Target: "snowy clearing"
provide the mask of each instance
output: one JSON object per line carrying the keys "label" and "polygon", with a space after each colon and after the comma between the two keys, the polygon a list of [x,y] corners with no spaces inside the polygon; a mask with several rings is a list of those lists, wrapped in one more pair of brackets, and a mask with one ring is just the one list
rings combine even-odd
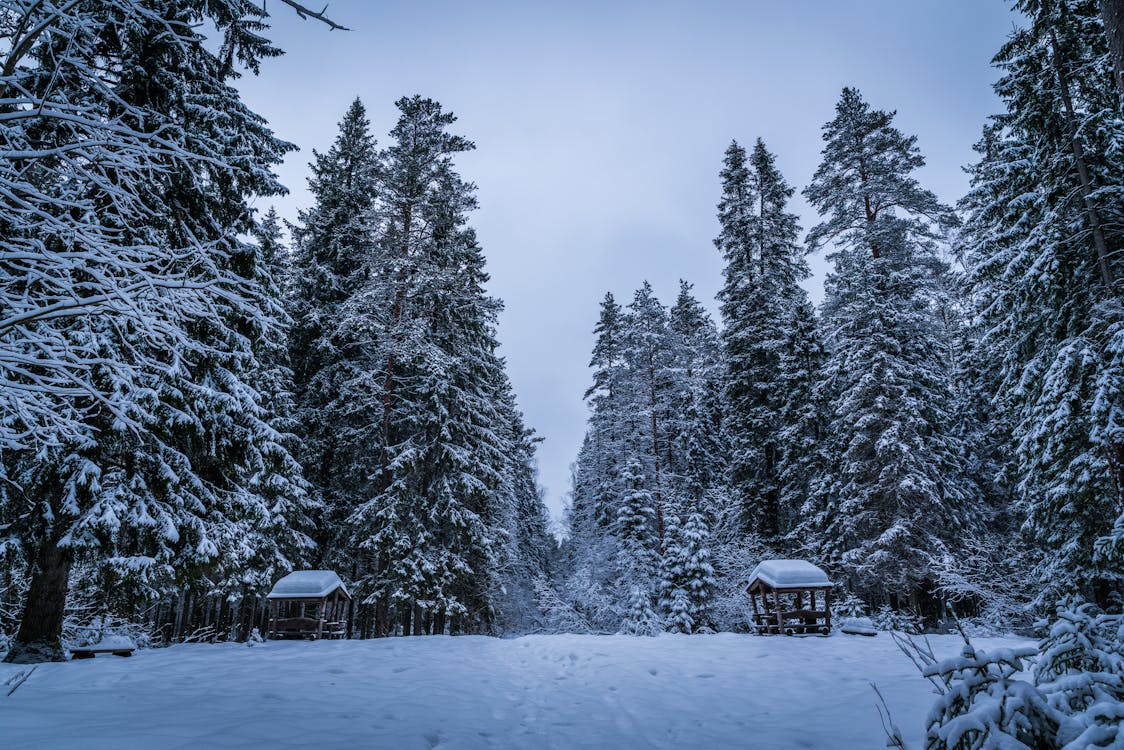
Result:
{"label": "snowy clearing", "polygon": [[[398,638],[366,641],[272,642],[251,647],[241,644],[189,644],[138,652],[130,659],[105,656],[80,662],[42,664],[11,697],[0,696],[0,742],[7,750],[48,747],[85,749],[235,747],[370,747],[400,750],[442,748],[755,748],[817,748],[840,750],[885,746],[869,681],[877,681],[907,739],[919,742],[931,689],[885,634],[875,637],[796,638],[719,634],[707,636],[664,635],[655,638],[561,635],[500,639],[478,636]],[[938,657],[956,655],[961,647],[957,636],[931,637]],[[1016,639],[977,639],[978,649],[1020,645]],[[0,685],[28,667],[0,664]]]}

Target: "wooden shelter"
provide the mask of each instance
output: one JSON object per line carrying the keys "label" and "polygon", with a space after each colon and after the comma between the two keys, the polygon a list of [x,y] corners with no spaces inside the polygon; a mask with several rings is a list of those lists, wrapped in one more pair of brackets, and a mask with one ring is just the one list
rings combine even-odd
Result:
{"label": "wooden shelter", "polygon": [[276,583],[267,597],[270,603],[270,619],[268,638],[273,639],[297,638],[313,640],[324,638],[341,638],[346,636],[351,597],[337,574],[328,570],[304,570],[291,572]]}
{"label": "wooden shelter", "polygon": [[[767,560],[760,563],[751,574],[747,590],[753,603],[753,624],[759,634],[829,634],[831,630],[830,595],[833,584],[822,569],[804,560]],[[822,595],[822,608],[817,600]]]}

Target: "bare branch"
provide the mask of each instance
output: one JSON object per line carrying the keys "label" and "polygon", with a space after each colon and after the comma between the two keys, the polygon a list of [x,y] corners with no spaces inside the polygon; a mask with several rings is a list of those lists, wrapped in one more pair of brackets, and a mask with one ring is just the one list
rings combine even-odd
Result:
{"label": "bare branch", "polygon": [[334,30],[350,30],[350,29],[337,23],[325,15],[328,8],[327,4],[320,12],[313,11],[302,4],[293,0],[280,0],[295,10],[299,17],[306,19],[311,18],[320,21],[324,23]]}

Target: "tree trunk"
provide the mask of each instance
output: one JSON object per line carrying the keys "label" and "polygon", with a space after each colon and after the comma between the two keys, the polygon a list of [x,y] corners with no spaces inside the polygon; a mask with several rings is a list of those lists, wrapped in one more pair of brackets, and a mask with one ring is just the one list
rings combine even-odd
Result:
{"label": "tree trunk", "polygon": [[31,571],[31,582],[18,633],[6,657],[4,662],[25,664],[49,661],[64,661],[66,657],[61,641],[62,630],[72,557],[70,550],[59,546],[57,539],[52,536],[39,546]]}
{"label": "tree trunk", "polygon": [[436,635],[445,635],[445,622],[446,618],[444,610],[439,610],[434,613],[433,624],[433,633]]}
{"label": "tree trunk", "polygon": [[1113,273],[1109,263],[1107,245],[1100,217],[1092,197],[1093,189],[1085,157],[1084,149],[1078,137],[1076,118],[1067,73],[1059,57],[1059,46],[1056,33],[1051,32],[1051,40],[1052,48],[1051,61],[1055,70],[1064,107],[1067,133],[1079,180],[1086,215],[1093,236],[1098,268],[1102,281],[1110,293],[1115,293],[1115,282]]}
{"label": "tree trunk", "polygon": [[654,352],[648,351],[648,368],[650,392],[650,418],[652,449],[654,465],[654,491],[657,539],[657,550],[662,556],[664,539],[664,523],[662,503],[660,454],[659,453],[659,437],[657,417],[657,392],[654,362]]}
{"label": "tree trunk", "polygon": [[1100,9],[1113,61],[1116,85],[1120,94],[1124,97],[1124,0],[1100,0]]}

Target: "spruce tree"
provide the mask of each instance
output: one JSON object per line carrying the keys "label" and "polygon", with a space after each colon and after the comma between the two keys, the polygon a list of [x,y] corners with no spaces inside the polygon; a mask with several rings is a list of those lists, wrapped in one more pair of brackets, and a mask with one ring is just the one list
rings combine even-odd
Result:
{"label": "spruce tree", "polygon": [[721,430],[721,388],[725,373],[719,334],[709,315],[691,292],[693,285],[681,280],[679,295],[669,313],[670,353],[668,395],[667,450],[667,474],[674,483],[671,513],[681,514],[701,510],[706,493],[724,480],[725,450]]}
{"label": "spruce tree", "polygon": [[501,359],[496,355],[495,323],[501,304],[486,294],[483,255],[466,217],[475,206],[474,187],[455,172],[452,157],[475,147],[467,139],[447,132],[456,119],[433,100],[414,95],[397,101],[400,116],[381,162],[377,267],[348,304],[351,309],[379,309],[384,316],[375,354],[381,379],[373,406],[381,433],[370,447],[378,458],[375,492],[349,518],[353,543],[370,552],[374,560],[361,577],[362,589],[376,602],[376,635],[388,634],[398,621],[404,632],[444,631],[447,622],[453,631],[488,630],[494,617],[488,576],[508,535],[505,478],[515,451],[507,408],[508,392]]}
{"label": "spruce tree", "polygon": [[[781,353],[779,385],[782,396],[777,437],[780,523],[781,528],[796,533],[801,545],[815,539],[814,529],[806,538],[801,532],[806,520],[816,518],[819,513],[814,500],[816,483],[824,477],[825,457],[822,448],[824,416],[828,408],[821,380],[826,354],[818,321],[811,303],[806,300],[792,311]],[[814,558],[819,553],[813,549],[808,551]]]}
{"label": "spruce tree", "polygon": [[995,88],[1006,110],[990,124],[977,148],[982,158],[972,169],[972,190],[964,202],[971,283],[979,301],[982,360],[997,363],[988,381],[1013,442],[1004,441],[1017,458],[1018,494],[1026,519],[1024,527],[1045,550],[1037,577],[1049,583],[1038,602],[1046,606],[1056,599],[1062,581],[1076,581],[1088,596],[1104,603],[1112,588],[1121,586],[1121,473],[1124,439],[1121,432],[1121,319],[1118,285],[1120,258],[1106,249],[1121,246],[1121,203],[1108,197],[1124,177],[1119,151],[1122,134],[1112,68],[1099,15],[1092,2],[1018,3],[1030,26],[1016,31],[995,59],[1003,74]]}
{"label": "spruce tree", "polygon": [[892,127],[893,113],[871,109],[855,89],[845,88],[833,120],[825,125],[823,160],[805,194],[825,219],[810,231],[808,241],[813,250],[832,242],[834,269],[827,281],[824,320],[829,351],[824,373],[832,410],[828,418],[825,453],[832,458],[818,487],[823,559],[849,576],[854,586],[869,596],[889,599],[919,611],[932,587],[928,555],[953,538],[962,521],[965,495],[959,445],[950,431],[951,373],[935,304],[934,278],[947,271],[936,250],[941,228],[952,221],[951,212],[911,176],[924,162],[914,139]]}
{"label": "spruce tree", "polygon": [[662,546],[666,497],[664,466],[666,462],[665,446],[669,419],[668,389],[671,359],[667,308],[658,300],[649,282],[644,282],[629,305],[624,330],[624,357],[629,369],[625,394],[628,401],[629,433],[629,447],[632,457],[640,460],[652,498],[657,550]]}
{"label": "spruce tree", "polygon": [[315,204],[301,213],[293,230],[294,245],[287,303],[293,322],[289,339],[302,465],[324,507],[317,535],[322,548],[321,565],[340,568],[343,575],[353,581],[359,574],[360,556],[345,548],[345,522],[361,500],[373,493],[371,476],[378,470],[377,453],[371,447],[379,442],[377,394],[381,385],[378,362],[374,354],[387,313],[378,307],[355,304],[354,299],[377,263],[375,206],[378,196],[379,160],[363,103],[356,98],[342,118],[336,140],[326,153],[313,152],[309,188]]}
{"label": "spruce tree", "polygon": [[712,622],[710,603],[715,584],[709,549],[710,533],[705,517],[700,513],[692,512],[682,524],[677,517],[668,525],[668,541],[661,563],[660,604],[670,630],[687,633],[710,629]]}
{"label": "spruce tree", "polygon": [[[73,344],[97,355],[92,375],[110,398],[94,398],[81,411],[91,438],[62,443],[32,460],[16,455],[6,473],[25,489],[20,497],[35,504],[10,514],[19,521],[9,533],[23,538],[33,564],[30,591],[10,662],[62,657],[59,641],[70,567],[77,559],[100,570],[104,586],[127,609],[171,589],[211,592],[236,575],[255,550],[246,550],[243,530],[275,509],[282,494],[290,509],[299,508],[301,481],[255,387],[264,341],[280,324],[255,269],[255,247],[239,239],[255,228],[249,198],[282,192],[271,170],[291,147],[275,138],[261,118],[246,107],[228,81],[234,71],[210,52],[196,28],[202,20],[216,23],[236,56],[251,68],[278,51],[243,22],[247,9],[180,1],[140,13],[130,6],[93,8],[105,44],[97,51],[107,73],[96,84],[111,92],[123,127],[160,135],[160,147],[153,145],[143,183],[123,172],[119,185],[90,184],[103,223],[111,227],[123,251],[139,244],[156,250],[151,266],[135,265],[130,271],[158,290],[167,278],[184,288],[209,289],[212,296],[174,305],[151,317],[111,316],[72,321],[66,331]],[[89,91],[88,69],[65,66],[53,83],[60,95],[86,96]],[[64,41],[54,34],[43,37],[43,54],[50,57]],[[139,361],[163,366],[140,366],[123,379],[115,363]],[[135,222],[135,201],[144,206],[145,222]],[[77,44],[90,27],[74,28]],[[169,332],[179,345],[169,352]],[[94,109],[91,117],[115,115]]]}
{"label": "spruce tree", "polygon": [[652,591],[657,561],[659,557],[654,495],[645,487],[646,480],[640,461],[633,456],[625,467],[622,478],[624,491],[613,530],[613,534],[618,543],[617,554],[617,565],[622,580],[627,584],[640,587],[650,595]]}
{"label": "spruce tree", "polygon": [[723,332],[728,368],[726,416],[730,448],[730,484],[745,526],[769,537],[785,532],[781,507],[783,445],[777,440],[782,429],[781,414],[787,394],[784,389],[782,369],[785,343],[798,308],[807,301],[799,282],[809,274],[798,239],[797,217],[786,209],[793,192],[776,167],[775,158],[759,139],[748,159],[736,141],[727,151],[719,216],[722,232],[716,242],[726,261],[725,283],[719,296],[726,326]]}

